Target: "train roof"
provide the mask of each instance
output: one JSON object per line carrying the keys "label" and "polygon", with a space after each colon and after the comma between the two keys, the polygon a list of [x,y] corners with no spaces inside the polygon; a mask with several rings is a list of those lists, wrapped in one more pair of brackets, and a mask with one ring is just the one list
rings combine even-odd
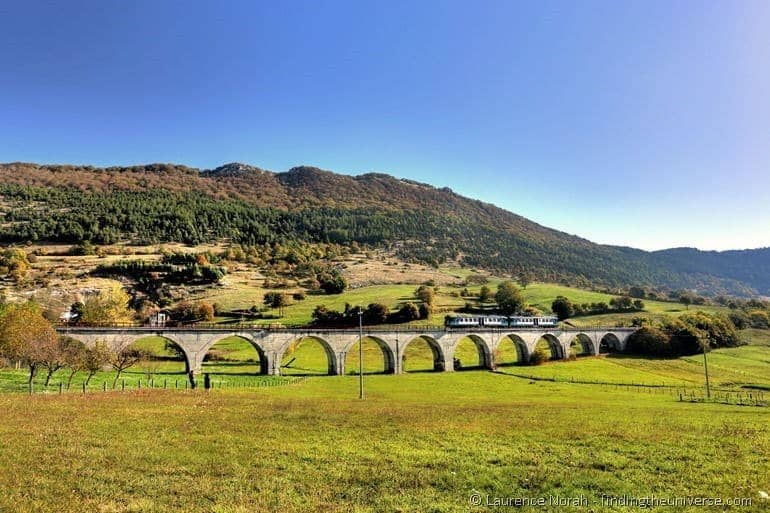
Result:
{"label": "train roof", "polygon": [[[496,317],[507,318],[509,317],[501,314],[478,314],[456,313],[451,313],[446,315],[447,317],[460,318]],[[511,318],[521,317],[532,318],[556,318],[556,315],[512,315]]]}

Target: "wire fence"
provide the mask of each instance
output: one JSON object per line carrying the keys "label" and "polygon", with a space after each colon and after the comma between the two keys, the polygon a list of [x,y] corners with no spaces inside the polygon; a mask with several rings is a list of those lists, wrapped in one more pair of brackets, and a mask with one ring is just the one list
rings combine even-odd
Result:
{"label": "wire fence", "polygon": [[84,394],[149,390],[178,390],[209,389],[213,390],[224,389],[247,389],[271,387],[279,387],[298,384],[306,380],[308,376],[286,376],[210,375],[208,379],[202,374],[195,378],[194,385],[186,375],[181,375],[144,378],[131,377],[115,379],[102,379],[85,382],[68,383],[64,381],[56,381],[48,384],[33,382],[31,386],[25,382],[4,380],[0,385],[2,392],[56,395],[77,393]]}
{"label": "wire fence", "polygon": [[658,383],[630,382],[618,382],[554,376],[549,377],[498,371],[499,374],[512,376],[533,381],[544,381],[549,382],[594,385],[610,389],[633,391],[639,393],[667,395],[681,402],[715,403],[736,405],[770,407],[770,400],[762,389],[740,390],[725,389],[718,387],[711,387],[710,398],[703,386],[677,383],[667,383],[663,381]]}

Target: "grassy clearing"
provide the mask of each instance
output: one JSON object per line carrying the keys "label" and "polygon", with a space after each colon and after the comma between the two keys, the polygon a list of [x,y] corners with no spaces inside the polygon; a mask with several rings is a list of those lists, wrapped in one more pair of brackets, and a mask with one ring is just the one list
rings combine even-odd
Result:
{"label": "grassy clearing", "polygon": [[[704,386],[704,364],[702,354],[672,359],[650,358],[628,355],[610,355],[598,357],[581,357],[569,362],[552,362],[544,365],[506,368],[504,372],[521,376],[532,376],[565,381],[595,381],[624,384],[682,386]],[[734,389],[755,385],[770,386],[770,346],[765,344],[764,330],[746,330],[739,333],[752,344],[734,348],[721,348],[707,353],[711,385]]]}
{"label": "grassy clearing", "polygon": [[748,344],[766,346],[770,346],[770,330],[765,330],[755,329],[749,328],[751,329],[746,329],[739,332],[741,340]]}
{"label": "grassy clearing", "polygon": [[[701,387],[704,383],[703,355],[696,355],[674,359],[653,359],[629,356],[591,357],[584,357],[572,362],[556,362],[534,367],[520,367],[506,368],[504,372],[521,376],[532,376],[565,381],[598,381],[609,383],[647,385],[656,386],[660,385],[690,387]],[[770,385],[770,350],[765,347],[746,347],[721,349],[710,352],[708,356],[709,372],[712,385],[727,388],[733,388],[756,385]]]}
{"label": "grassy clearing", "polygon": [[[257,321],[261,323],[281,323],[287,325],[303,325],[310,322],[313,309],[320,304],[338,310],[343,310],[346,303],[365,306],[371,303],[382,303],[393,309],[408,301],[418,302],[414,295],[417,284],[387,284],[369,286],[348,290],[338,295],[311,294],[301,301],[295,301],[290,306],[286,307],[282,318],[273,320]],[[689,310],[677,303],[644,300],[645,310],[641,312],[589,316],[573,318],[569,321],[577,326],[611,325],[628,323],[633,317],[641,315],[657,318],[667,315],[677,316],[687,312],[701,311],[710,312],[725,312],[727,308],[714,306],[691,306]],[[527,302],[545,312],[551,312],[551,302],[561,294],[576,303],[610,302],[612,295],[552,284],[533,283],[522,292]],[[212,289],[199,298],[219,303],[225,308],[246,308],[254,304],[261,305],[263,295],[268,290],[254,286],[240,285],[231,289]],[[475,303],[473,297],[463,298],[455,295],[464,287],[453,285],[441,285],[436,296],[435,313],[429,321],[418,321],[412,324],[442,324],[446,313],[460,308],[467,302]],[[487,285],[494,291],[502,279],[491,276]],[[477,293],[481,286],[471,286],[467,289],[472,295]]]}
{"label": "grassy clearing", "polygon": [[[596,387],[543,382],[532,384],[514,377],[483,372],[367,377],[365,402],[358,401],[355,377],[311,378],[295,386],[204,392],[147,391],[118,394],[48,396],[0,395],[0,490],[0,511],[28,512],[135,511],[149,512],[342,511],[490,511],[488,507],[471,508],[468,501],[472,492],[501,497],[586,496],[590,506],[577,511],[635,511],[600,507],[601,495],[751,497],[755,504],[740,511],[765,511],[757,492],[767,489],[770,472],[770,416],[767,409],[709,404],[678,403],[669,397]],[[545,506],[524,511],[565,511],[561,506]],[[682,511],[664,507],[655,511]]]}

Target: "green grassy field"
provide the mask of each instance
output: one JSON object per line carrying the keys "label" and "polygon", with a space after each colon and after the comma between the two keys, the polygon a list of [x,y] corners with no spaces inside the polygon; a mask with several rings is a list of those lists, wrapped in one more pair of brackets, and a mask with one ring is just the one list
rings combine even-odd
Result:
{"label": "green grassy field", "polygon": [[[291,305],[285,308],[283,317],[278,319],[255,321],[259,323],[280,323],[286,325],[303,325],[310,322],[312,310],[319,305],[342,311],[346,303],[365,306],[371,303],[383,303],[394,309],[408,300],[418,302],[414,295],[417,285],[411,284],[387,284],[370,286],[346,290],[343,294],[329,295],[320,294],[308,295],[303,301],[293,301]],[[656,318],[666,315],[676,316],[690,311],[727,312],[727,308],[710,305],[693,305],[688,309],[679,303],[645,300],[645,310],[641,312],[596,315],[573,318],[569,321],[578,326],[627,324],[633,317],[640,315]],[[575,303],[609,302],[614,296],[607,294],[553,284],[533,283],[522,291],[526,302],[546,313],[551,311],[551,304],[557,296],[565,296]],[[467,288],[471,294],[478,294],[481,285],[465,287],[444,284],[436,295],[435,312],[429,320],[416,321],[412,324],[442,324],[446,313],[460,308],[468,301],[474,303],[473,299],[455,296],[463,288]],[[260,289],[248,290],[240,288],[236,291],[216,291],[204,296],[206,300],[218,302],[226,308],[243,308],[255,304],[260,304],[264,290]],[[494,291],[502,279],[491,276],[487,285]],[[444,272],[453,276],[465,276],[471,272],[455,274],[459,270],[451,269]],[[277,309],[273,314],[278,315]]]}
{"label": "green grassy field", "polygon": [[[234,512],[507,511],[511,508],[472,507],[469,497],[585,497],[589,507],[532,506],[524,511],[635,511],[639,508],[605,507],[600,503],[602,495],[628,496],[753,498],[754,504],[735,511],[766,511],[758,492],[770,488],[770,410],[761,408],[679,402],[665,395],[550,382],[531,383],[515,376],[478,372],[367,377],[365,401],[357,400],[357,380],[353,377],[312,378],[291,386],[203,392],[146,390],[140,392],[28,397],[16,394],[0,395],[0,512]],[[661,507],[654,511],[684,511],[681,507]]]}
{"label": "green grassy field", "polygon": [[[506,368],[504,372],[521,376],[531,376],[570,381],[599,381],[607,383],[632,384],[653,386],[662,385],[677,387],[702,387],[704,382],[703,356],[699,355],[672,359],[653,359],[621,355],[614,355],[605,357],[593,357],[579,358],[573,362],[555,362],[537,366]],[[743,346],[738,348],[728,348],[711,351],[708,355],[710,380],[712,385],[729,389],[748,386],[761,385],[770,388],[770,349],[766,347]]]}
{"label": "green grassy field", "polygon": [[[73,381],[73,393],[58,394],[57,382],[67,378],[63,371],[54,375],[49,393],[24,394],[24,371],[0,370],[0,391],[18,391],[0,395],[0,512],[110,512],[393,511],[510,511],[509,507],[470,506],[469,497],[568,497],[585,498],[588,507],[537,506],[524,511],[639,511],[634,507],[611,507],[601,502],[602,496],[751,498],[754,503],[730,511],[766,511],[758,492],[770,490],[770,407],[678,402],[679,390],[703,391],[702,356],[666,360],[629,357],[584,357],[537,366],[501,366],[495,374],[487,371],[429,373],[433,360],[426,344],[415,341],[407,348],[406,375],[373,375],[383,370],[383,354],[373,340],[364,340],[365,401],[358,401],[356,376],[312,376],[326,371],[326,356],[318,342],[303,339],[283,362],[285,377],[255,376],[222,363],[244,359],[254,372],[256,351],[242,338],[226,339],[215,347],[223,361],[209,363],[214,390],[187,390],[182,361],[175,361],[163,338],[149,337],[136,344],[162,358],[160,367],[134,368],[124,374],[127,391],[109,391],[114,373],[98,373],[85,396],[79,393],[81,376]],[[713,351],[708,355],[712,382],[718,389],[740,390],[745,384],[770,384],[770,346],[764,332],[749,331],[741,334],[755,344]],[[466,339],[457,352],[467,367],[479,362],[474,344]],[[350,374],[358,371],[357,347],[346,365]],[[503,358],[515,362],[515,350],[510,343]],[[585,385],[584,380],[637,386]],[[684,511],[682,507],[659,507],[655,511]],[[654,389],[642,384],[676,387]]]}

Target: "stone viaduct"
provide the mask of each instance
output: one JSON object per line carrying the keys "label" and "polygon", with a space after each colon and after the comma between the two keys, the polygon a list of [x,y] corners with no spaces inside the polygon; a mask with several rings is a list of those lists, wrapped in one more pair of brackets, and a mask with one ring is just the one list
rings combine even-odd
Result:
{"label": "stone viaduct", "polygon": [[[443,327],[415,327],[407,329],[389,329],[366,328],[363,332],[364,337],[375,341],[382,350],[386,373],[402,373],[405,350],[409,343],[419,338],[427,342],[433,354],[434,371],[452,371],[455,349],[463,338],[467,337],[475,344],[482,368],[494,368],[493,356],[502,343],[515,343],[520,360],[526,361],[535,349],[536,344],[542,339],[547,342],[553,359],[565,359],[569,357],[571,344],[581,344],[584,353],[595,354],[608,351],[622,351],[634,328],[548,329],[517,328],[447,329]],[[160,336],[176,344],[184,354],[188,370],[199,373],[208,350],[220,340],[234,336],[247,340],[259,354],[262,374],[280,375],[283,356],[292,343],[308,337],[319,342],[327,354],[328,375],[345,375],[346,356],[359,340],[359,329],[316,329],[312,328],[284,329],[189,327],[57,327],[58,332],[90,345],[100,341],[114,348],[127,347],[135,341],[148,336]]]}

